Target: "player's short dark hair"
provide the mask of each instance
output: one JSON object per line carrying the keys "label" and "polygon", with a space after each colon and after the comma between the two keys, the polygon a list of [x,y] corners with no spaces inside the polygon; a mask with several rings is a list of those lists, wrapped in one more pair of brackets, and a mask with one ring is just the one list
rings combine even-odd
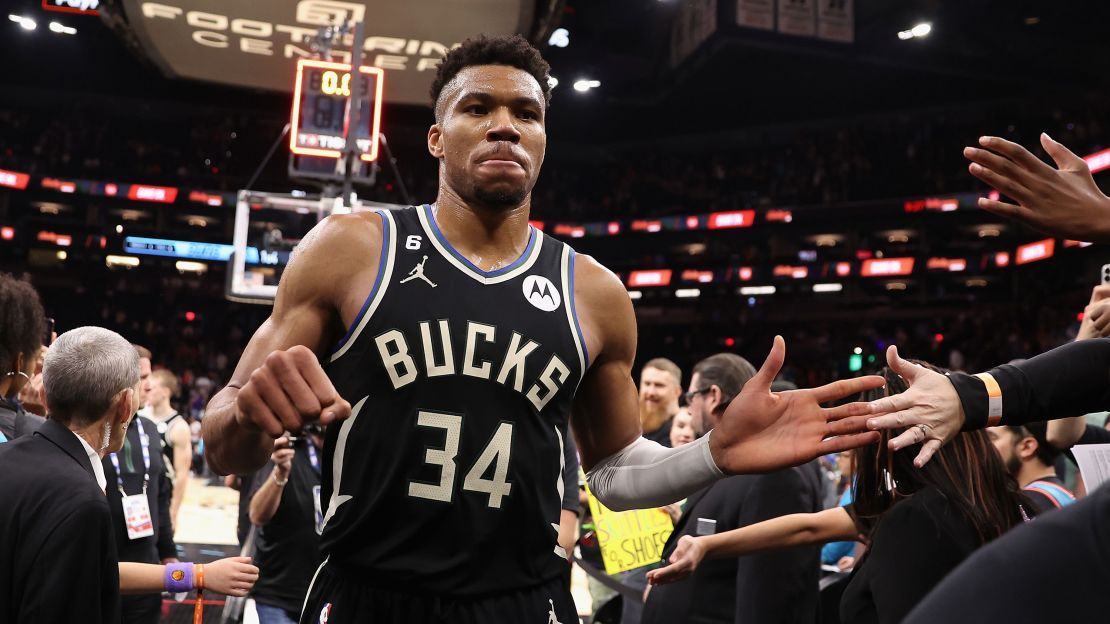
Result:
{"label": "player's short dark hair", "polygon": [[549,79],[550,66],[542,57],[539,51],[526,39],[520,35],[487,36],[481,35],[467,39],[457,47],[449,51],[437,67],[436,74],[430,89],[431,100],[438,119],[439,113],[439,100],[445,86],[461,71],[467,67],[482,65],[501,65],[513,67],[526,72],[536,79],[543,93],[545,107],[550,104],[551,90]]}
{"label": "player's short dark hair", "polygon": [[10,372],[6,369],[19,353],[23,354],[26,362],[28,358],[37,359],[46,328],[45,314],[37,291],[27,282],[5,273],[0,273],[0,370],[0,375]]}

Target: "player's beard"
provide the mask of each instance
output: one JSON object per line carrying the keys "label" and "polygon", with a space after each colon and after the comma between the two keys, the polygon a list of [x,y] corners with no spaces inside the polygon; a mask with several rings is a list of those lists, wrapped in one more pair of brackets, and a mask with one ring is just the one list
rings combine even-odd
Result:
{"label": "player's beard", "polygon": [[1008,473],[1012,476],[1016,478],[1022,467],[1022,463],[1020,457],[1014,452],[1006,462],[1006,468]]}
{"label": "player's beard", "polygon": [[529,192],[523,185],[517,188],[500,188],[496,190],[486,188],[476,184],[473,189],[473,195],[476,202],[484,207],[499,211],[509,210],[521,205]]}

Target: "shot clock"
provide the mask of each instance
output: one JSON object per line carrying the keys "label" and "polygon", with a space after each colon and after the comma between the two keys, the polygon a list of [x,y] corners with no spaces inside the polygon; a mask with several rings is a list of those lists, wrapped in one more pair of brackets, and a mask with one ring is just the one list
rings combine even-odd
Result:
{"label": "shot clock", "polygon": [[297,63],[290,134],[290,150],[296,155],[340,158],[346,144],[347,128],[353,129],[362,162],[371,162],[377,159],[384,71],[378,67],[363,66],[358,69],[364,78],[362,98],[361,120],[353,124],[348,121],[348,102],[353,91],[353,77],[350,64],[301,58]]}

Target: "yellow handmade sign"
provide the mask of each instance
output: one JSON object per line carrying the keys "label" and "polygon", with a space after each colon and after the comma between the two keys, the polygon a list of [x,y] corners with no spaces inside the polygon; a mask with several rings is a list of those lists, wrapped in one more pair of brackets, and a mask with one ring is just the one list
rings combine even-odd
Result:
{"label": "yellow handmade sign", "polygon": [[612,574],[660,562],[663,548],[674,527],[669,515],[659,508],[618,512],[608,509],[589,492],[589,504],[599,545],[607,573]]}

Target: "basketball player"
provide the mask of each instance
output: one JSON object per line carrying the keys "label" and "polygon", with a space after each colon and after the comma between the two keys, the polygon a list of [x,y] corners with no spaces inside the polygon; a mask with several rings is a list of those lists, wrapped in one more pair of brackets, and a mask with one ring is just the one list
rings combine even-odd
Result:
{"label": "basketball player", "polygon": [[544,159],[549,67],[524,38],[472,38],[447,54],[432,85],[435,120],[428,133],[428,151],[440,161],[437,203],[404,210],[327,217],[301,243],[282,279],[271,317],[254,334],[227,388],[211,399],[203,423],[208,457],[217,472],[251,472],[267,462],[275,438],[317,420],[330,425],[324,451],[322,548],[327,558],[313,579],[301,622],[577,622],[575,607],[561,580],[567,560],[558,542],[562,450],[570,418],[593,492],[611,508],[655,507],[677,501],[728,473],[769,471],[878,439],[861,431],[857,404],[824,411],[818,404],[882,385],[881,378],[860,378],[810,390],[772,394],[769,389],[786,351],[779,337],[765,366],[734,402],[711,435],[675,450],[641,438],[636,385],[631,376],[636,344],[635,316],[620,279],[594,261],[529,226],[530,195]]}
{"label": "basketball player", "polygon": [[166,474],[173,486],[170,513],[173,527],[177,526],[177,518],[187,486],[193,455],[191,430],[184,417],[173,408],[170,400],[179,392],[179,381],[173,373],[165,369],[160,369],[152,372],[149,378],[147,397],[147,405],[139,414],[154,420],[161,438]]}

